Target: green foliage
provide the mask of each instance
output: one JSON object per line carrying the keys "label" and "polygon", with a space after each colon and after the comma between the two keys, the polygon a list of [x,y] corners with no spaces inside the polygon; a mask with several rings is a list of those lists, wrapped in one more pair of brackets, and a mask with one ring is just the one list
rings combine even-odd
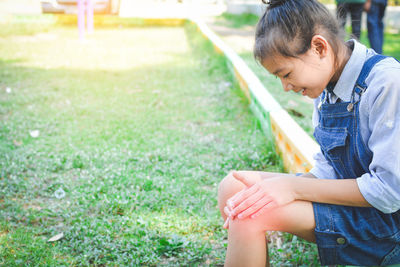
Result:
{"label": "green foliage", "polygon": [[383,53],[386,55],[392,56],[396,58],[398,60],[400,60],[400,35],[398,32],[397,34],[391,33],[385,33],[384,38],[384,42]]}
{"label": "green foliage", "polygon": [[286,233],[281,233],[279,242],[281,243],[278,247],[277,244],[271,244],[276,248],[269,250],[272,265],[283,266],[320,266],[319,261],[317,253],[317,249],[316,244],[311,243],[303,240],[294,235]]}
{"label": "green foliage", "polygon": [[259,17],[256,15],[251,13],[233,14],[225,12],[221,15],[217,17],[216,16],[217,23],[230,27],[235,28],[241,28],[247,26],[253,26],[258,23]]}
{"label": "green foliage", "polygon": [[4,223],[0,226],[0,266],[43,266],[66,265],[70,262],[70,258],[62,254],[62,252],[58,250],[58,248],[46,242],[39,233],[30,233],[24,229],[18,228],[12,231],[7,229]]}
{"label": "green foliage", "polygon": [[[53,266],[220,265],[224,261],[226,237],[217,208],[216,190],[218,182],[232,169],[253,169],[269,171],[282,171],[282,163],[264,137],[241,92],[232,85],[232,80],[223,57],[213,54],[211,45],[188,25],[184,28],[97,29],[85,42],[78,42],[76,29],[52,28],[42,35],[10,35],[0,41],[0,266]],[[49,238],[62,232],[65,237],[53,243],[46,242]],[[29,133],[37,129],[40,134],[36,138]],[[66,193],[57,197],[58,189]]]}
{"label": "green foliage", "polygon": [[11,16],[0,16],[0,37],[14,36],[19,35],[33,35],[42,32],[46,32],[53,28],[55,24],[56,20],[54,16],[50,15],[31,16],[17,15]]}
{"label": "green foliage", "polygon": [[[400,60],[400,34],[398,33],[394,33],[386,32],[384,33],[384,37],[383,54],[385,55],[394,57],[399,60]],[[369,41],[367,35],[367,31],[362,31],[360,39],[362,39],[360,41],[367,46],[370,47]],[[351,32],[351,28],[347,28],[347,32],[349,33]]]}

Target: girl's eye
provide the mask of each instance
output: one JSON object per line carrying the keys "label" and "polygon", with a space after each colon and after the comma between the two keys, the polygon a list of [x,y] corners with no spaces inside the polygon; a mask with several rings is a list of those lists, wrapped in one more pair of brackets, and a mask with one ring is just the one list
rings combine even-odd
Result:
{"label": "girl's eye", "polygon": [[290,74],[290,72],[288,73],[287,74],[282,77],[284,78],[288,78]]}

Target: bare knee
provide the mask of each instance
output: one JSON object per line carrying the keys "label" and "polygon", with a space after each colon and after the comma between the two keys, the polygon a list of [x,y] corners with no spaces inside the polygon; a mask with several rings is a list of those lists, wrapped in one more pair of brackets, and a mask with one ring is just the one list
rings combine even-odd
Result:
{"label": "bare knee", "polygon": [[226,217],[223,211],[223,210],[226,205],[226,201],[231,197],[244,188],[244,184],[237,180],[233,177],[232,172],[229,172],[227,176],[222,179],[218,186],[218,206],[220,210],[221,214],[224,219],[226,219]]}
{"label": "bare knee", "polygon": [[227,195],[228,194],[233,194],[242,189],[245,186],[239,181],[238,181],[233,177],[232,172],[229,172],[227,176],[224,177],[221,181],[218,186],[218,197]]}
{"label": "bare knee", "polygon": [[[223,178],[218,187],[218,198],[228,196],[228,198],[235,194],[239,191],[243,189],[245,186],[244,184],[236,179],[232,176],[233,171],[230,171],[227,176]],[[255,183],[261,180],[263,176],[259,173],[261,172],[253,171],[236,171],[244,174]]]}
{"label": "bare knee", "polygon": [[[244,184],[236,179],[232,176],[233,171],[230,171],[227,176],[223,178],[218,187],[218,204],[221,214],[224,219],[226,219],[226,217],[223,211],[223,210],[226,205],[226,201],[238,192],[242,190],[245,186]],[[248,178],[254,181],[254,183],[262,179],[262,174],[261,172],[253,171],[237,171],[240,172],[245,173]],[[267,175],[267,173],[264,174]]]}
{"label": "bare knee", "polygon": [[292,233],[309,241],[315,242],[315,237],[314,233],[315,223],[313,210],[311,202],[301,201],[295,201],[290,204],[267,211],[257,218],[251,219],[249,218],[240,220],[239,218],[229,222],[229,231],[241,232],[249,235],[263,233],[267,231],[280,231]]}

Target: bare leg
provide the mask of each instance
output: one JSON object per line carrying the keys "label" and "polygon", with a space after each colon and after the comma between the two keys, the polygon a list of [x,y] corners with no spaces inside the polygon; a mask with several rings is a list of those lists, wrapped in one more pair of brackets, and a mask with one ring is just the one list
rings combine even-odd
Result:
{"label": "bare leg", "polygon": [[[220,182],[218,190],[218,205],[222,216],[224,220],[226,220],[226,216],[223,209],[226,205],[226,201],[232,196],[241,190],[245,187],[242,183],[233,178],[231,172]],[[256,182],[260,180],[278,176],[279,175],[289,175],[282,173],[283,174],[270,172],[247,171],[246,171],[240,171],[247,174],[245,175],[252,179]]]}
{"label": "bare leg", "polygon": [[[311,202],[301,201],[296,201],[286,205],[275,209],[254,219],[245,219],[241,220],[237,219],[229,222],[228,239],[228,247],[226,257],[226,266],[265,266],[270,264],[267,261],[267,244],[265,240],[265,235],[267,230],[271,230],[288,232],[299,236],[309,241],[315,241],[314,231],[315,225],[313,210]],[[220,183],[218,195],[219,205],[222,215],[225,220],[226,216],[223,211],[227,199],[244,188],[243,184],[235,179],[230,174]],[[255,181],[275,176],[277,175],[272,173],[252,172],[246,172],[247,176],[254,177]]]}

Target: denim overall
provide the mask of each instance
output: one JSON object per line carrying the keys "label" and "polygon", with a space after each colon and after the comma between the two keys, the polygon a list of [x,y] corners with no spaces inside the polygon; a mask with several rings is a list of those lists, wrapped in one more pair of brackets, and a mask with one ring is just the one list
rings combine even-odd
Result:
{"label": "denim overall", "polygon": [[[400,263],[400,211],[390,214],[385,214],[374,208],[355,207],[318,203],[313,203],[316,225],[315,233],[321,262],[322,265],[338,264],[359,265],[386,265]],[[327,94],[324,90],[321,96],[322,100],[318,108],[319,116],[319,124],[315,129],[314,135],[321,148],[323,154],[333,167],[339,179],[356,178],[369,171],[369,165],[372,160],[372,153],[364,142],[360,133],[359,118],[359,105],[362,94],[368,89],[364,81],[376,63],[385,58],[381,55],[375,55],[365,62],[352,93],[351,101],[332,104],[327,103]]]}

